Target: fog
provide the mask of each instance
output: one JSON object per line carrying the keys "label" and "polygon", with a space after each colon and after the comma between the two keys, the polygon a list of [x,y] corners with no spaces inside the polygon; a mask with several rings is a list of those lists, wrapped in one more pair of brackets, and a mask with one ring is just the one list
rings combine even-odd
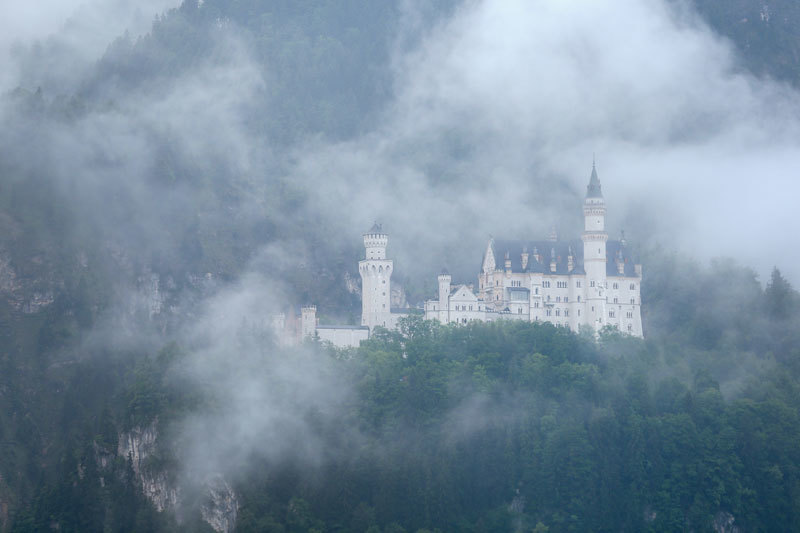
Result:
{"label": "fog", "polygon": [[[776,81],[755,78],[741,67],[731,44],[715,34],[688,9],[661,1],[501,1],[467,2],[420,34],[413,2],[397,33],[390,63],[391,93],[368,128],[341,140],[312,132],[279,149],[270,132],[253,126],[252,113],[281,109],[269,90],[276,82],[272,68],[255,60],[257,49],[232,26],[220,23],[213,36],[214,54],[141,90],[119,91],[110,107],[92,107],[72,122],[38,121],[2,106],[4,165],[45,178],[85,229],[86,246],[108,247],[119,263],[119,284],[135,286],[144,271],[170,272],[180,289],[184,277],[236,273],[194,306],[176,297],[183,321],[170,332],[191,351],[186,365],[172,370],[207,388],[222,406],[184,420],[187,471],[240,471],[254,450],[276,460],[296,454],[316,463],[328,453],[322,439],[350,393],[299,349],[292,360],[241,336],[243,324],[261,331],[268,315],[302,299],[284,274],[313,256],[298,238],[308,227],[330,250],[358,250],[362,233],[378,220],[390,234],[389,254],[402,274],[415,281],[431,278],[445,265],[461,281],[474,281],[488,237],[543,239],[555,223],[564,238],[578,238],[582,223],[581,203],[595,158],[608,209],[607,228],[613,239],[624,229],[628,240],[643,249],[676,250],[703,263],[721,255],[756,269],[763,282],[776,264],[796,286],[800,283],[800,250],[790,242],[800,228],[794,207],[800,186],[792,174],[800,167],[800,100],[795,89]],[[12,3],[0,6],[0,89],[44,87],[48,102],[77,93],[113,40],[127,30],[135,42],[154,16],[176,2],[153,0],[131,6],[112,1]],[[237,256],[226,248],[199,266],[188,259],[184,239],[189,227],[198,227],[234,248],[238,233],[256,232],[261,220],[274,215],[297,232]],[[172,181],[153,178],[166,145],[186,173]],[[295,208],[279,204],[286,189],[300,197]],[[125,287],[115,303],[123,307],[133,288]],[[209,200],[214,195],[237,197],[231,204]],[[351,265],[321,265],[327,270],[356,268]]]}
{"label": "fog", "polygon": [[717,256],[731,256],[765,274],[776,264],[798,280],[797,252],[786,247],[785,237],[799,228],[792,211],[794,186],[790,170],[798,165],[797,92],[779,83],[754,79],[738,67],[731,46],[686,12],[674,12],[661,2],[622,2],[600,5],[590,2],[511,2],[470,4],[429,36],[418,49],[399,60],[396,75],[397,96],[379,130],[354,141],[301,154],[298,175],[316,177],[320,201],[334,197],[355,206],[361,228],[372,218],[384,219],[405,263],[414,261],[415,243],[430,243],[430,255],[454,242],[471,251],[473,275],[488,234],[521,237],[544,236],[553,222],[577,237],[581,220],[580,202],[595,153],[608,207],[608,229],[614,237],[624,228],[633,242],[679,250],[704,261]]}
{"label": "fog", "polygon": [[178,0],[146,0],[133,3],[122,0],[39,0],[32,2],[21,0],[7,0],[0,8],[0,91],[4,92],[19,85],[50,86],[64,88],[63,83],[78,83],[81,76],[85,76],[90,67],[103,53],[112,41],[127,32],[134,37],[144,34],[149,30],[155,16],[178,4]]}

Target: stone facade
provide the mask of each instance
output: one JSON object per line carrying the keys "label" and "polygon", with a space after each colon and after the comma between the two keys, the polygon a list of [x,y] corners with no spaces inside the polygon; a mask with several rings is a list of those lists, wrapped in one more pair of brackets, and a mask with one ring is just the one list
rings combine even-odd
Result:
{"label": "stone facade", "polygon": [[426,301],[423,309],[393,309],[391,280],[393,261],[387,257],[388,236],[377,222],[364,236],[365,258],[358,263],[361,280],[362,312],[361,326],[324,326],[317,323],[315,306],[302,307],[300,319],[287,320],[283,314],[272,318],[276,328],[291,332],[291,339],[283,343],[293,344],[307,337],[315,337],[339,347],[358,346],[377,326],[393,330],[401,317],[422,311],[426,319],[447,323],[467,324],[471,321],[518,320],[550,322],[577,331],[585,327],[597,332],[607,326],[616,327],[620,332],[643,337],[640,292],[642,268],[623,236],[620,240],[609,240],[605,227],[606,206],[594,164],[583,205],[584,230],[579,240],[561,241],[554,230],[548,239],[536,241],[504,240],[490,239],[485,250],[476,292],[474,284],[453,285],[451,275],[444,270],[438,277],[438,298]]}
{"label": "stone facade", "polygon": [[583,205],[584,227],[580,240],[561,241],[553,231],[549,239],[537,241],[515,241],[489,240],[478,277],[478,292],[472,286],[451,284],[451,277],[445,270],[438,278],[438,298],[425,302],[425,317],[445,323],[465,324],[474,320],[489,321],[503,319],[549,322],[576,330],[590,328],[596,332],[607,326],[613,326],[625,333],[643,337],[640,292],[642,268],[624,238],[610,242],[605,227],[606,208],[597,174],[594,166]]}

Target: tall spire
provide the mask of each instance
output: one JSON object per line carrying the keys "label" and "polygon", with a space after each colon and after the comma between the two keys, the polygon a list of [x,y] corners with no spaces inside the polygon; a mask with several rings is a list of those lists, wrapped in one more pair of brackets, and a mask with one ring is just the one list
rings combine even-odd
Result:
{"label": "tall spire", "polygon": [[595,162],[593,157],[593,162],[592,171],[589,184],[587,187],[587,191],[586,198],[602,198],[601,185],[597,174]]}

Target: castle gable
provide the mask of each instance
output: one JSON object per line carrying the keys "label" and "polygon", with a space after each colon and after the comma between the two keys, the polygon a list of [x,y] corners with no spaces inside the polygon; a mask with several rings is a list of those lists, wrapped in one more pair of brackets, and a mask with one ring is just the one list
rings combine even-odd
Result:
{"label": "castle gable", "polygon": [[478,298],[467,285],[461,285],[453,290],[450,297],[451,301],[468,302],[476,302]]}

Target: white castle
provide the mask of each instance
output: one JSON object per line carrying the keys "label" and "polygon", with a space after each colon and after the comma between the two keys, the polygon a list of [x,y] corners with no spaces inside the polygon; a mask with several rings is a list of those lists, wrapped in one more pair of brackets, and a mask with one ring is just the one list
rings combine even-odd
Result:
{"label": "white castle", "polygon": [[549,240],[533,241],[505,241],[490,239],[484,254],[477,293],[468,285],[451,286],[451,275],[444,271],[438,278],[438,298],[425,302],[425,317],[445,323],[467,323],[473,320],[489,321],[500,319],[511,319],[548,322],[578,331],[584,327],[597,332],[608,325],[631,335],[642,337],[640,286],[643,268],[634,260],[625,240],[609,241],[605,226],[606,207],[594,164],[583,206],[584,228],[580,241],[559,241],[556,233],[552,232]]}
{"label": "white castle", "polygon": [[[548,322],[577,331],[586,328],[596,333],[608,325],[634,336],[642,337],[640,286],[643,267],[633,259],[624,237],[617,241],[609,241],[605,226],[606,207],[594,164],[583,205],[584,229],[580,240],[560,241],[554,230],[548,240],[530,241],[490,239],[484,254],[476,293],[472,284],[452,285],[450,275],[445,270],[438,277],[438,298],[425,301],[423,318],[444,323],[466,324],[472,321],[519,320]],[[360,326],[324,326],[317,323],[315,306],[302,307],[300,323],[294,329],[293,338],[317,337],[339,347],[358,346],[377,326],[394,330],[399,319],[415,311],[391,309],[391,280],[393,261],[386,256],[388,236],[377,223],[364,235],[365,259],[359,262],[359,271],[362,281],[362,317]],[[286,329],[284,321],[277,328]]]}

